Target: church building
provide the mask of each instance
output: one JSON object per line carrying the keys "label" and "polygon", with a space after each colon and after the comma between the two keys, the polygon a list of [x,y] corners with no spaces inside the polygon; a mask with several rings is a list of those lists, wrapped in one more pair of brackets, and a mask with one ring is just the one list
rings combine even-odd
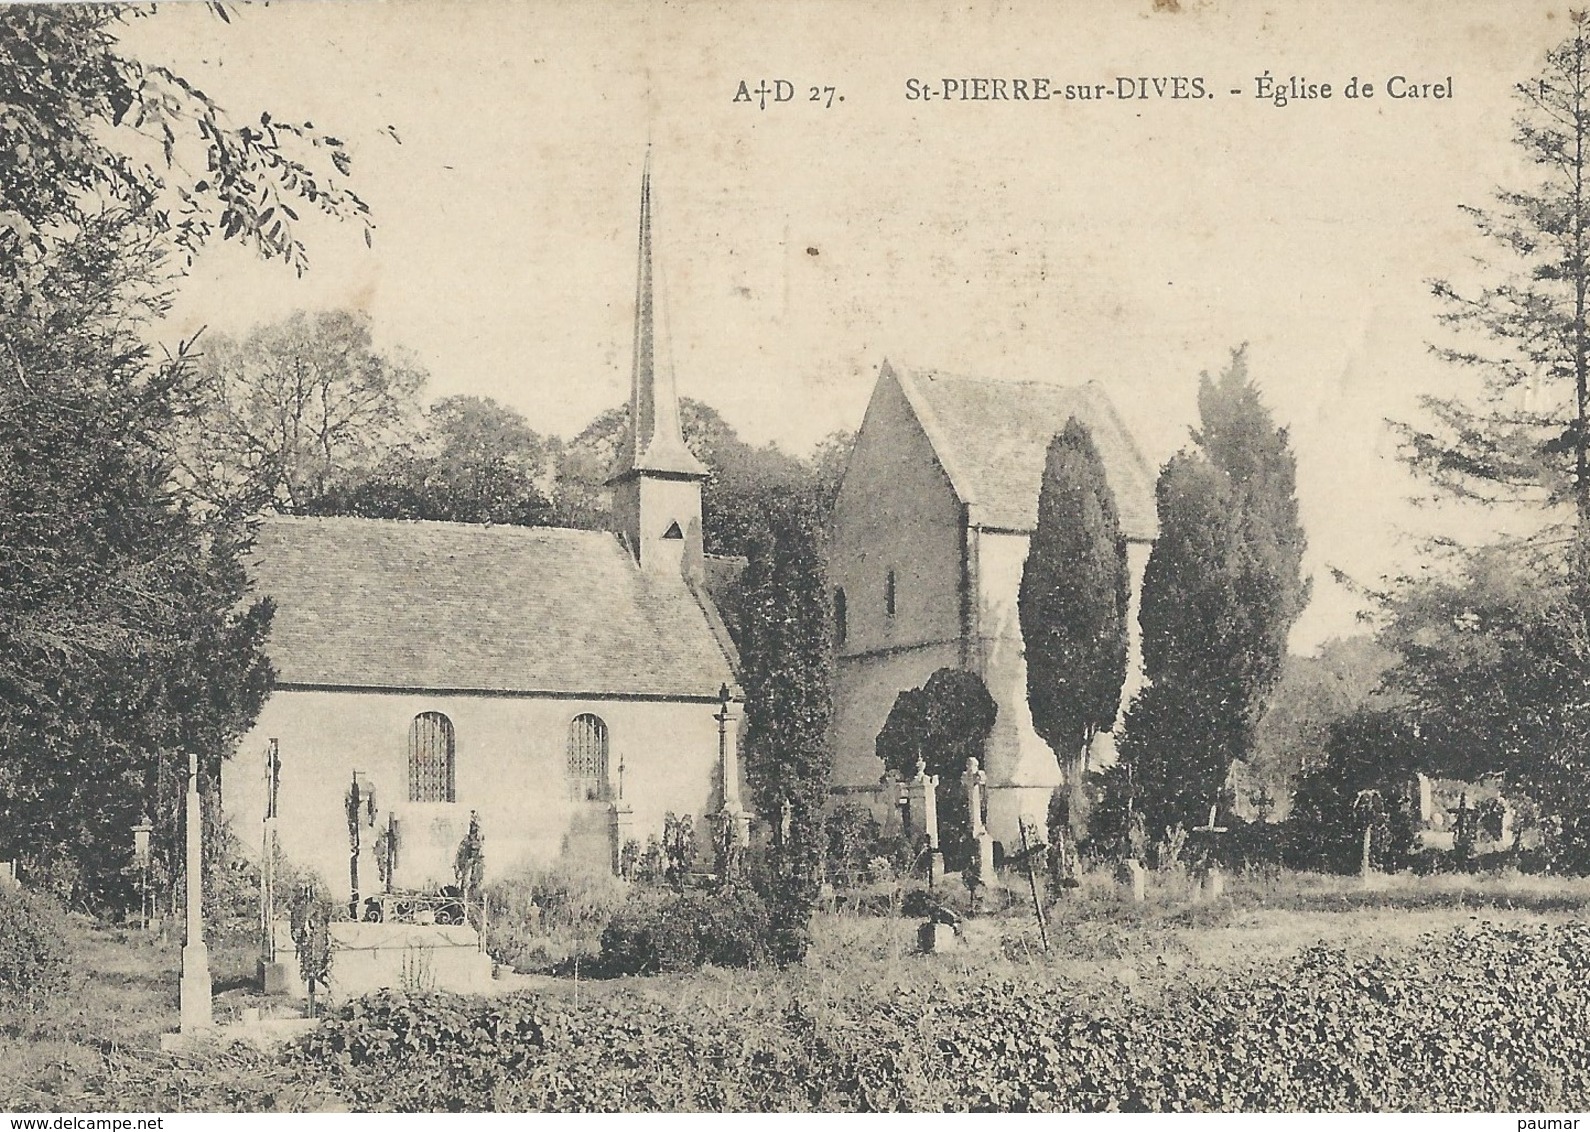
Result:
{"label": "church building", "polygon": [[[999,709],[986,749],[988,827],[995,840],[1012,845],[1023,813],[1042,821],[1061,775],[1055,755],[1034,730],[1027,704],[1025,664],[1017,601],[1048,445],[1073,415],[1090,428],[1118,506],[1132,581],[1129,674],[1122,702],[1141,682],[1137,612],[1143,572],[1155,532],[1154,477],[1104,392],[1096,384],[1068,387],[1048,383],[992,381],[883,364],[836,499],[829,567],[836,623],[838,667],[835,709],[835,792],[868,797],[879,810],[893,802],[879,784],[884,769],[874,745],[899,692],[922,686],[934,671],[948,666],[980,674]],[[1101,735],[1095,754],[1110,743]]]}
{"label": "church building", "polygon": [[277,604],[267,649],[277,672],[276,689],[222,776],[226,811],[244,845],[259,846],[258,823],[271,814],[285,859],[319,873],[335,894],[350,875],[349,788],[359,782],[363,893],[377,891],[374,843],[391,830],[399,886],[451,882],[453,858],[474,811],[480,817],[488,876],[569,858],[596,868],[613,868],[623,842],[661,834],[666,812],[692,815],[699,832],[713,815],[738,807],[739,783],[729,705],[737,657],[704,585],[701,485],[707,473],[683,442],[676,392],[653,300],[650,171],[642,184],[632,382],[632,434],[614,479],[614,532],[351,518],[269,517],[260,525],[252,569],[255,590]]}

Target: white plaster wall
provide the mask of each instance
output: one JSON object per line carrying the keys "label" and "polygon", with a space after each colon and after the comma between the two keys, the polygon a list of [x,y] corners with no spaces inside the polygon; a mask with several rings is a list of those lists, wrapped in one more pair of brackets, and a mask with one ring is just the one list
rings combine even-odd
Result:
{"label": "white plaster wall", "polygon": [[922,686],[938,668],[959,666],[959,645],[954,643],[903,652],[841,659],[835,695],[833,731],[835,739],[832,785],[848,787],[876,785],[885,769],[875,753],[875,742],[900,691]]}
{"label": "white plaster wall", "polygon": [[[1009,843],[1023,810],[1043,820],[1049,793],[1063,781],[1054,753],[1034,730],[1027,700],[1025,657],[1018,610],[1019,584],[1029,545],[1028,535],[978,531],[975,535],[979,585],[976,656],[988,687],[999,706],[999,715],[988,744],[989,822],[996,837]],[[1130,581],[1128,669],[1122,695],[1122,712],[1142,685],[1141,631],[1138,621],[1142,581],[1150,545],[1136,542],[1127,544]],[[1095,741],[1095,755],[1113,759],[1113,739],[1106,734]]]}
{"label": "white plaster wall", "polygon": [[[830,585],[846,590],[848,631],[840,656],[960,640],[962,608],[962,517],[960,505],[896,382],[880,380],[861,429],[835,507],[828,565]],[[885,582],[890,569],[896,574],[895,615],[886,613]]]}
{"label": "white plaster wall", "polygon": [[[272,695],[257,724],[222,771],[223,806],[236,834],[251,851],[259,851],[264,807],[263,753],[270,738],[278,739],[281,762],[278,834],[283,851],[293,863],[316,869],[335,894],[347,891],[349,850],[344,797],[354,770],[365,772],[374,787],[378,812],[396,811],[400,825],[399,881],[406,886],[451,879],[453,856],[473,810],[480,811],[488,876],[500,876],[533,864],[547,864],[572,851],[596,855],[590,867],[606,867],[606,805],[572,801],[565,783],[566,741],[570,720],[586,711],[600,716],[609,727],[609,775],[616,781],[621,755],[625,764],[624,798],[634,811],[633,837],[661,832],[665,811],[692,814],[701,830],[704,815],[715,808],[718,747],[716,704],[288,689]],[[420,804],[407,802],[408,731],[416,714],[428,711],[444,712],[454,724],[456,802]],[[375,892],[378,880],[371,857],[361,865],[361,890]],[[582,823],[594,837],[580,838]]]}

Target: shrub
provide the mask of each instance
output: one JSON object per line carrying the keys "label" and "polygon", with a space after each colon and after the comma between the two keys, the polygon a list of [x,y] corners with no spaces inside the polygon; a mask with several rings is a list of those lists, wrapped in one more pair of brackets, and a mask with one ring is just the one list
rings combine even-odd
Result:
{"label": "shrub", "polygon": [[833,808],[827,815],[824,823],[827,840],[828,879],[837,887],[850,888],[863,883],[867,877],[872,861],[879,856],[875,848],[881,837],[881,826],[869,807],[858,802],[844,802]]}
{"label": "shrub", "polygon": [[494,960],[523,969],[554,964],[582,952],[595,952],[599,934],[629,895],[629,886],[607,872],[555,864],[547,868],[534,869],[488,884],[483,892],[487,908],[487,947]]}
{"label": "shrub", "polygon": [[662,847],[664,861],[663,879],[677,891],[683,889],[695,865],[697,854],[697,843],[692,815],[677,816],[669,811],[665,816]]}
{"label": "shrub", "polygon": [[356,1107],[429,1110],[494,1108],[503,1111],[1008,1111],[1578,1111],[1590,1100],[1590,986],[1581,975],[1590,959],[1590,925],[1570,922],[1517,927],[1481,924],[1427,936],[1382,956],[1312,946],[1289,961],[1167,991],[1163,1001],[1081,1002],[1049,973],[1014,979],[907,979],[878,988],[808,983],[805,996],[744,999],[732,1009],[704,1009],[700,995],[673,1004],[649,991],[619,987],[571,1003],[566,996],[517,994],[488,999],[383,993],[348,1005],[297,1048],[301,1062],[336,1074],[334,1084]]}
{"label": "shrub", "polygon": [[0,887],[0,1000],[36,1006],[62,988],[66,982],[70,952],[67,915],[64,909],[49,897],[15,888]]}
{"label": "shrub", "polygon": [[1407,865],[1415,845],[1414,820],[1407,789],[1420,749],[1409,724],[1393,712],[1366,708],[1330,725],[1325,761],[1302,773],[1287,821],[1287,863],[1293,867],[1347,873],[1360,870],[1365,825],[1371,830],[1371,864],[1382,871],[1397,871]]}
{"label": "shrub", "polygon": [[602,932],[600,963],[609,974],[643,974],[694,969],[707,964],[724,967],[749,967],[767,961],[770,923],[766,904],[751,890],[738,887],[711,892],[689,892],[664,896],[640,893],[616,914]]}

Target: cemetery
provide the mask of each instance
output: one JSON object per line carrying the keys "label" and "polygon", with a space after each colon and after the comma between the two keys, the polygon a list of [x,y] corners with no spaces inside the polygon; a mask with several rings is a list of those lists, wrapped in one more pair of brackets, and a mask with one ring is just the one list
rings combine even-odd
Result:
{"label": "cemetery", "polygon": [[[714,130],[681,113],[655,42],[691,47],[707,5],[613,5],[595,22],[550,5],[407,6],[428,42],[368,5],[207,5],[0,5],[0,602],[0,1108],[24,1112],[1081,1111],[1554,1112],[1590,1106],[1590,202],[1590,13],[1546,13],[1555,47],[1524,41],[1540,72],[1407,85],[1396,112],[1466,114],[1447,136],[1364,112],[1365,159],[1233,126],[1240,88],[1167,130],[1143,87],[1131,113],[1175,176],[1139,178],[1115,128],[1040,147],[1027,126],[912,111],[917,144],[889,149],[778,123],[864,119],[866,98],[717,100]],[[1505,138],[1536,186],[1447,185],[1479,152],[1432,170],[1404,140]],[[583,84],[540,77],[616,49],[648,63],[605,79],[600,134],[558,101]],[[1459,219],[1500,256],[1442,280],[1457,240],[1414,215],[1463,197]],[[1419,488],[1452,525],[1415,546],[1378,505]],[[277,269],[308,273],[312,241],[337,282],[283,308]],[[1246,160],[1241,178],[1185,177],[1173,154]],[[1417,291],[1442,342],[1413,342],[1398,289]],[[1354,191],[1300,196],[1261,182],[1279,169]],[[459,45],[418,101],[404,71]],[[1464,12],[1420,38],[1501,35]],[[1392,194],[1366,175],[1396,154],[1409,178]],[[281,95],[348,116],[331,134]],[[579,50],[541,51],[541,22],[557,23]],[[1406,369],[1405,404],[1373,400]],[[1133,32],[1165,34],[1158,1]]]}

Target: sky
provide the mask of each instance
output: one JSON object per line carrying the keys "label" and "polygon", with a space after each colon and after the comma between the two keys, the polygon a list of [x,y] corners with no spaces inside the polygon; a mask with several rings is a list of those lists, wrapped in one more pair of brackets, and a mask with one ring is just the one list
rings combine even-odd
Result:
{"label": "sky", "polygon": [[[1510,142],[1514,84],[1538,71],[1544,51],[1567,34],[1562,10],[1527,0],[924,2],[627,2],[291,0],[235,9],[228,24],[196,4],[167,5],[131,26],[125,42],[140,59],[171,65],[245,121],[262,109],[336,133],[354,156],[352,187],[372,205],[376,227],[369,249],[357,224],[305,222],[311,269],[302,277],[229,246],[208,251],[185,284],[170,332],[241,331],[299,309],[346,307],[368,311],[379,345],[409,349],[431,373],[428,395],[485,394],[521,410],[537,430],[569,436],[628,395],[639,178],[651,149],[656,249],[679,392],[714,405],[745,438],[803,452],[832,430],[857,428],[882,361],[994,378],[1101,384],[1156,467],[1188,441],[1200,371],[1219,371],[1237,344],[1294,446],[1314,597],[1291,637],[1295,652],[1358,629],[1359,598],[1332,579],[1335,569],[1366,585],[1415,568],[1428,533],[1478,533],[1489,521],[1454,508],[1417,508],[1386,419],[1419,420],[1418,397],[1467,388],[1428,349],[1442,334],[1428,280],[1475,278],[1474,257],[1492,253],[1459,209],[1528,178]],[[1020,102],[907,97],[975,78],[1048,78],[1051,90],[1104,83],[1117,97]],[[1331,85],[1333,97],[1287,101],[1255,96],[1262,79]],[[1206,98],[1119,98],[1176,76],[1201,80]],[[1389,98],[1390,77],[1446,86],[1448,98]],[[762,107],[735,94],[783,79],[795,97]],[[1343,96],[1352,76],[1377,87],[1370,99]]]}

